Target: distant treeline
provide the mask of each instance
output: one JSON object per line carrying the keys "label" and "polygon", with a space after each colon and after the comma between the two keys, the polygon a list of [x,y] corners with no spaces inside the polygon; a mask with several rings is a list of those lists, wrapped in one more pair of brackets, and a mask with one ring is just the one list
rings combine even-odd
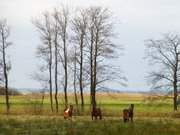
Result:
{"label": "distant treeline", "polygon": [[[21,94],[18,90],[11,88],[9,88],[8,94],[11,95],[21,95]],[[5,95],[5,88],[1,86],[0,87],[0,95]]]}

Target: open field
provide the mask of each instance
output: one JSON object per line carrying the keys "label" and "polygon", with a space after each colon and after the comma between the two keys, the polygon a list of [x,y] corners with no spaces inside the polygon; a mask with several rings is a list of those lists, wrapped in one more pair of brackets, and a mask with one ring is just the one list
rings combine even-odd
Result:
{"label": "open field", "polygon": [[[90,115],[89,95],[85,95],[85,110],[80,115],[82,116],[77,116],[75,107],[74,111],[74,115],[72,120],[64,120],[62,114],[62,110],[64,109],[63,100],[63,95],[59,95],[60,109],[59,113],[51,113],[48,95],[45,96],[44,103],[41,107],[41,95],[26,95],[10,97],[11,107],[11,111],[9,116],[5,116],[5,104],[3,95],[0,98],[0,135],[180,135],[180,112],[173,113],[172,100],[171,98],[162,99],[164,98],[150,97],[154,100],[150,100],[147,95],[133,93],[135,94],[122,93],[118,94],[106,93],[102,93],[97,95],[97,100],[98,106],[102,107],[103,116],[103,120],[92,121]],[[130,103],[135,103],[135,118],[134,123],[128,123],[124,124],[122,120],[122,110],[128,107]],[[69,103],[74,104],[74,98],[71,93],[69,96]]]}
{"label": "open field", "polygon": [[[164,99],[158,98],[159,99],[155,98],[155,96],[153,100],[149,100],[148,96],[144,94],[128,93],[120,93],[116,94],[108,93],[99,93],[101,94],[97,94],[97,103],[99,107],[101,107],[104,116],[120,116],[122,115],[122,111],[123,109],[128,107],[131,103],[135,104],[135,116],[141,117],[145,117],[149,116],[154,117],[168,117],[172,115],[174,115],[173,110],[172,103],[172,99],[168,98]],[[24,114],[33,114],[50,115],[54,115],[51,113],[49,99],[48,95],[45,96],[43,105],[41,104],[42,100],[41,99],[41,95],[35,95],[27,94],[29,95],[16,96],[10,97],[11,110],[11,114],[17,115]],[[89,95],[85,95],[84,100],[85,98],[85,109],[83,113],[80,114],[82,115],[89,115],[90,111],[90,106]],[[5,101],[4,96],[0,96],[0,114],[4,114],[5,112]],[[60,110],[58,114],[61,115],[63,111],[64,107],[63,102],[63,95],[59,95],[59,108]],[[73,94],[69,94],[69,102],[70,104],[74,104],[74,98]],[[74,107],[75,112],[76,112],[76,108]]]}

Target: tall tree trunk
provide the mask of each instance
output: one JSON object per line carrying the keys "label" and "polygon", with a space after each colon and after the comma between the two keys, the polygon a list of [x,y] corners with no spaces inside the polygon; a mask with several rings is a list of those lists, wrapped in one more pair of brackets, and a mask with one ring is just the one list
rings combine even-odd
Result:
{"label": "tall tree trunk", "polygon": [[91,77],[91,87],[90,85],[91,93],[91,103],[92,107],[96,107],[95,91],[94,82],[94,66],[93,61],[94,63],[94,56],[93,58],[94,54],[93,56],[94,52],[93,54],[94,50],[93,52],[94,48],[93,50],[94,41],[94,37],[93,33],[94,35],[93,30],[91,30],[91,39],[90,54],[90,63]]}
{"label": "tall tree trunk", "polygon": [[74,84],[73,82],[74,86],[74,94],[76,106],[77,112],[79,115],[78,101],[77,93],[76,86],[76,77],[77,73],[76,69],[77,71],[76,61],[77,53],[76,55],[76,50],[75,48],[75,53],[74,66]]}
{"label": "tall tree trunk", "polygon": [[97,72],[97,58],[98,44],[98,39],[99,41],[98,36],[98,31],[97,29],[95,40],[94,56],[94,62],[93,66],[94,64],[93,73],[93,79],[94,77],[93,82],[93,106],[96,107],[96,84],[97,80],[96,82]]}
{"label": "tall tree trunk", "polygon": [[173,100],[174,106],[174,111],[177,111],[177,87],[174,87],[174,96]]}
{"label": "tall tree trunk", "polygon": [[4,65],[3,69],[5,80],[5,88],[6,102],[6,108],[7,114],[9,114],[10,104],[9,105],[9,100],[8,85],[8,78],[7,71],[6,58],[5,49],[5,45],[4,36],[2,32],[2,38],[3,42],[2,40],[3,44],[3,65]]}
{"label": "tall tree trunk", "polygon": [[[174,78],[173,76],[174,80],[173,84],[174,92],[174,96],[173,100],[174,106],[174,111],[177,111],[177,95],[178,97],[177,90],[177,78],[178,64],[179,61],[178,60],[178,55],[176,52],[176,63],[174,69]],[[176,49],[175,47],[175,51],[178,51]]]}
{"label": "tall tree trunk", "polygon": [[[67,78],[68,80],[67,73],[67,55],[66,42],[66,38],[64,33],[64,42],[63,40],[64,44],[64,68],[65,74],[65,78],[64,82],[65,80],[64,87],[65,101],[65,107],[69,106],[68,105],[67,91]],[[65,33],[66,33],[66,32],[65,31]]]}
{"label": "tall tree trunk", "polygon": [[63,56],[61,58],[64,71],[64,78],[63,82],[64,81],[63,85],[64,89],[64,96],[65,108],[67,108],[68,104],[67,88],[68,86],[68,67],[67,63],[68,61],[67,50],[68,34],[67,30],[68,26],[68,21],[69,23],[68,17],[69,13],[68,8],[66,8],[62,6],[62,10],[56,12],[56,16],[55,16],[56,18],[54,19],[56,19],[59,31],[58,33],[62,41],[62,46]]}
{"label": "tall tree trunk", "polygon": [[49,44],[50,53],[49,56],[50,54],[49,67],[49,82],[50,94],[50,98],[51,110],[53,113],[53,103],[52,90],[52,47],[50,42]]}
{"label": "tall tree trunk", "polygon": [[58,49],[57,51],[57,36],[56,34],[55,41],[55,96],[56,108],[56,112],[58,112],[58,96],[57,98],[58,92],[58,70],[57,72],[58,66],[57,53]]}
{"label": "tall tree trunk", "polygon": [[79,82],[80,88],[81,102],[81,109],[83,112],[84,108],[84,103],[83,90],[83,40],[84,38],[82,34],[81,36],[80,50],[80,84]]}
{"label": "tall tree trunk", "polygon": [[177,111],[177,85],[176,72],[174,76],[175,77],[174,80],[173,84],[174,90],[173,105],[174,103],[174,111]]}

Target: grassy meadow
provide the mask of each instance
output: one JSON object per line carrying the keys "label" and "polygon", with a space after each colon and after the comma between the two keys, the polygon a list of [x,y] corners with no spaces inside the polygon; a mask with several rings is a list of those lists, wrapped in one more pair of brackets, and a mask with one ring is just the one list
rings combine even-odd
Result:
{"label": "grassy meadow", "polygon": [[[59,94],[59,109],[60,109],[58,113],[52,113],[50,109],[49,99],[48,95],[45,96],[43,106],[42,103],[41,95],[35,94],[30,94],[18,96],[11,96],[10,98],[11,106],[10,115],[7,116],[5,110],[5,101],[4,96],[0,96],[0,135],[180,135],[180,112],[173,113],[172,99],[170,97],[166,98],[160,97],[150,97],[146,94],[132,93],[99,93],[97,96],[97,102],[99,107],[101,107],[103,115],[103,120],[92,121],[90,115],[89,94],[85,95],[85,107],[84,112],[81,112],[78,116],[74,102],[74,98],[73,94],[69,94],[69,103],[74,105],[74,115],[72,120],[64,120],[62,114],[64,108],[63,101],[63,95]],[[131,103],[135,104],[134,116],[134,123],[123,123],[122,118],[122,110],[128,107]]]}
{"label": "grassy meadow", "polygon": [[[161,98],[153,97],[149,98],[149,96],[145,94],[133,93],[100,93],[98,94],[97,95],[97,106],[101,108],[104,116],[120,116],[122,115],[122,111],[124,108],[128,108],[131,103],[135,104],[135,115],[139,117],[149,116],[156,117],[166,117],[173,113],[172,98]],[[26,94],[28,95],[15,96],[11,96],[10,99],[11,110],[11,114],[16,115],[27,114],[34,115],[32,114],[49,115],[53,115],[55,114],[50,111],[49,95],[45,95],[44,100],[42,106],[42,95],[34,94]],[[90,99],[88,94],[87,93],[84,97],[85,101],[85,107],[84,111],[80,114],[86,116],[90,114]],[[5,104],[5,98],[4,96],[0,96],[0,114],[4,114],[6,113]],[[63,95],[60,94],[58,98],[59,100],[59,115],[62,115],[62,113],[64,109]],[[70,104],[74,105],[74,115],[76,115],[76,110],[74,98],[74,94],[69,94],[69,104]]]}

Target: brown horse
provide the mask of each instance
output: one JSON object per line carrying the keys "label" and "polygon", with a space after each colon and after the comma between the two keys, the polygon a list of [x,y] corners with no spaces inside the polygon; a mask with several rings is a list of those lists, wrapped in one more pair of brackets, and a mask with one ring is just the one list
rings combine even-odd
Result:
{"label": "brown horse", "polygon": [[69,105],[71,106],[69,108],[65,108],[64,111],[64,119],[71,118],[72,118],[73,110],[73,105]]}
{"label": "brown horse", "polygon": [[100,108],[93,107],[92,110],[91,114],[92,118],[93,121],[94,116],[96,120],[98,116],[99,116],[100,121],[102,118],[102,113]]}
{"label": "brown horse", "polygon": [[134,110],[134,104],[131,104],[129,108],[128,109],[124,109],[123,112],[123,120],[124,122],[128,122],[130,118],[132,123],[133,122]]}

